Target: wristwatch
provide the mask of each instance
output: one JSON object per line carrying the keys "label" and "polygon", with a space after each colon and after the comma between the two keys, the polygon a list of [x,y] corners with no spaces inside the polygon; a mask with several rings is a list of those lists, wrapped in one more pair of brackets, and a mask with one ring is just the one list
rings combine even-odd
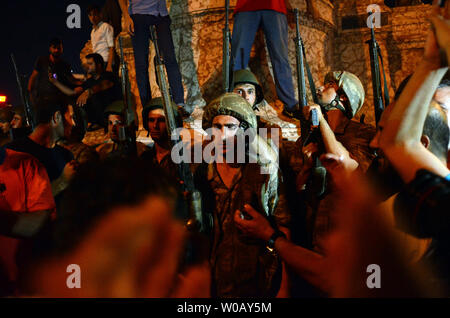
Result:
{"label": "wristwatch", "polygon": [[286,236],[283,232],[279,230],[275,230],[275,231],[271,236],[267,242],[267,248],[271,253],[274,249],[275,245],[275,241],[279,238],[281,237],[286,238]]}

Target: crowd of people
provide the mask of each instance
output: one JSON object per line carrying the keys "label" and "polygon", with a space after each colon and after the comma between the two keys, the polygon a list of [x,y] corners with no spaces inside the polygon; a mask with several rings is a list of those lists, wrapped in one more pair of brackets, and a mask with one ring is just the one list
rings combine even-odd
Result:
{"label": "crowd of people", "polygon": [[[170,21],[165,0],[108,0],[108,9],[122,13],[125,29],[131,34],[136,64],[136,79],[142,105],[142,125],[152,140],[152,144],[134,143],[130,153],[123,134],[135,134],[137,116],[128,128],[127,105],[119,83],[118,60],[114,48],[115,14],[103,15],[100,7],[92,6],[86,11],[93,26],[91,37],[93,52],[85,57],[86,76],[76,79],[62,58],[63,46],[61,39],[51,39],[48,56],[38,58],[28,84],[32,115],[23,106],[0,108],[0,295],[18,297],[367,297],[448,297],[450,293],[450,218],[448,214],[450,199],[450,82],[448,78],[448,62],[450,58],[450,3],[443,7],[434,4],[423,56],[412,74],[399,85],[393,102],[386,107],[376,127],[353,119],[365,102],[365,88],[357,76],[345,70],[332,71],[324,75],[324,83],[317,91],[318,102],[301,108],[295,96],[287,48],[287,29],[292,7],[284,0],[237,0],[231,53],[235,59],[232,92],[220,94],[203,108],[202,127],[205,132],[200,147],[202,154],[211,153],[208,159],[196,160],[198,142],[186,133],[181,141],[184,152],[194,148],[187,173],[174,158],[174,140],[168,130],[169,110],[178,128],[186,127],[193,108],[185,103],[183,86],[170,29]],[[259,117],[258,108],[264,100],[264,91],[258,79],[247,67],[255,32],[263,28],[273,66],[277,95],[284,105],[282,115],[303,128],[296,143],[281,139],[280,127]],[[149,46],[151,25],[156,25],[157,36],[166,69],[172,102],[152,95],[149,82]],[[187,192],[185,174],[191,175],[201,213],[195,216],[202,226],[192,227],[192,193]],[[109,138],[106,142],[91,147],[83,143],[86,132],[104,128]],[[69,287],[67,267],[74,264],[80,268],[81,289]],[[378,268],[382,273],[369,283],[370,268]],[[300,170],[292,167],[293,158],[301,161]]]}

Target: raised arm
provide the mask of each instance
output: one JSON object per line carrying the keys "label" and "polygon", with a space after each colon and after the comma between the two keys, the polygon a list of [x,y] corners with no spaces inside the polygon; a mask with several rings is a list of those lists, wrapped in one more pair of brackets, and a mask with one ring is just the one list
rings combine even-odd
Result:
{"label": "raised arm", "polygon": [[442,162],[422,145],[421,140],[422,133],[431,100],[442,78],[448,70],[448,67],[440,67],[440,61],[439,48],[433,31],[429,31],[423,58],[417,67],[415,71],[398,100],[380,137],[380,145],[382,150],[399,173],[405,182],[409,182],[414,179],[417,171],[421,169],[425,169],[443,177],[447,176],[450,172]]}
{"label": "raised arm", "polygon": [[71,96],[77,95],[78,94],[77,91],[66,86],[60,82],[55,78],[53,78],[50,74],[49,77],[49,81],[63,93],[66,95]]}
{"label": "raised arm", "polygon": [[336,138],[334,133],[327,122],[322,113],[320,106],[314,105],[304,107],[305,115],[307,117],[309,117],[310,111],[312,109],[316,109],[317,111],[319,122],[320,131],[322,136],[322,140],[325,148],[325,152],[329,153],[341,158],[342,162],[347,170],[354,170],[360,165],[355,160],[350,157],[350,153],[348,151]]}

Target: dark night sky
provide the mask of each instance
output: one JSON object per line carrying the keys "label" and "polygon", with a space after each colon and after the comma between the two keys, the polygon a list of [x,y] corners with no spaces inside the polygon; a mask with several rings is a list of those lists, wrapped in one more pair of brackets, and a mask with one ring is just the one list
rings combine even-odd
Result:
{"label": "dark night sky", "polygon": [[[10,54],[14,53],[20,72],[29,76],[32,72],[35,61],[38,56],[48,54],[48,43],[51,38],[58,37],[63,40],[64,50],[63,59],[70,63],[75,72],[81,72],[79,57],[80,51],[90,36],[91,25],[86,14],[86,9],[89,4],[103,5],[105,0],[52,0],[46,1],[18,0],[14,1],[4,0],[1,5],[0,34],[1,47],[0,52],[0,95],[8,95],[8,103],[15,104],[20,102],[19,94],[11,61]],[[66,13],[66,8],[71,4],[78,4],[81,8],[81,29],[69,29],[65,23],[70,13]]]}

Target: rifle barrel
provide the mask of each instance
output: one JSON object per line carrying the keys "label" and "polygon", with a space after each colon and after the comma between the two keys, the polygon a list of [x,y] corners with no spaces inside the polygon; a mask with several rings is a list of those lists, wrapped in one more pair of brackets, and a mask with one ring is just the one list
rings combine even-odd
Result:
{"label": "rifle barrel", "polygon": [[32,114],[31,106],[26,92],[24,92],[23,83],[23,79],[19,72],[16,62],[15,57],[13,53],[12,52],[10,56],[12,61],[16,77],[16,79],[19,90],[20,97],[22,101],[25,113],[25,117],[26,125],[31,127],[34,130],[35,126]]}
{"label": "rifle barrel", "polygon": [[296,46],[297,76],[298,95],[300,107],[303,107],[307,105],[306,87],[304,67],[303,50],[303,45],[300,32],[299,23],[299,13],[298,9],[294,9],[295,18],[296,24],[296,37],[294,40]]}

